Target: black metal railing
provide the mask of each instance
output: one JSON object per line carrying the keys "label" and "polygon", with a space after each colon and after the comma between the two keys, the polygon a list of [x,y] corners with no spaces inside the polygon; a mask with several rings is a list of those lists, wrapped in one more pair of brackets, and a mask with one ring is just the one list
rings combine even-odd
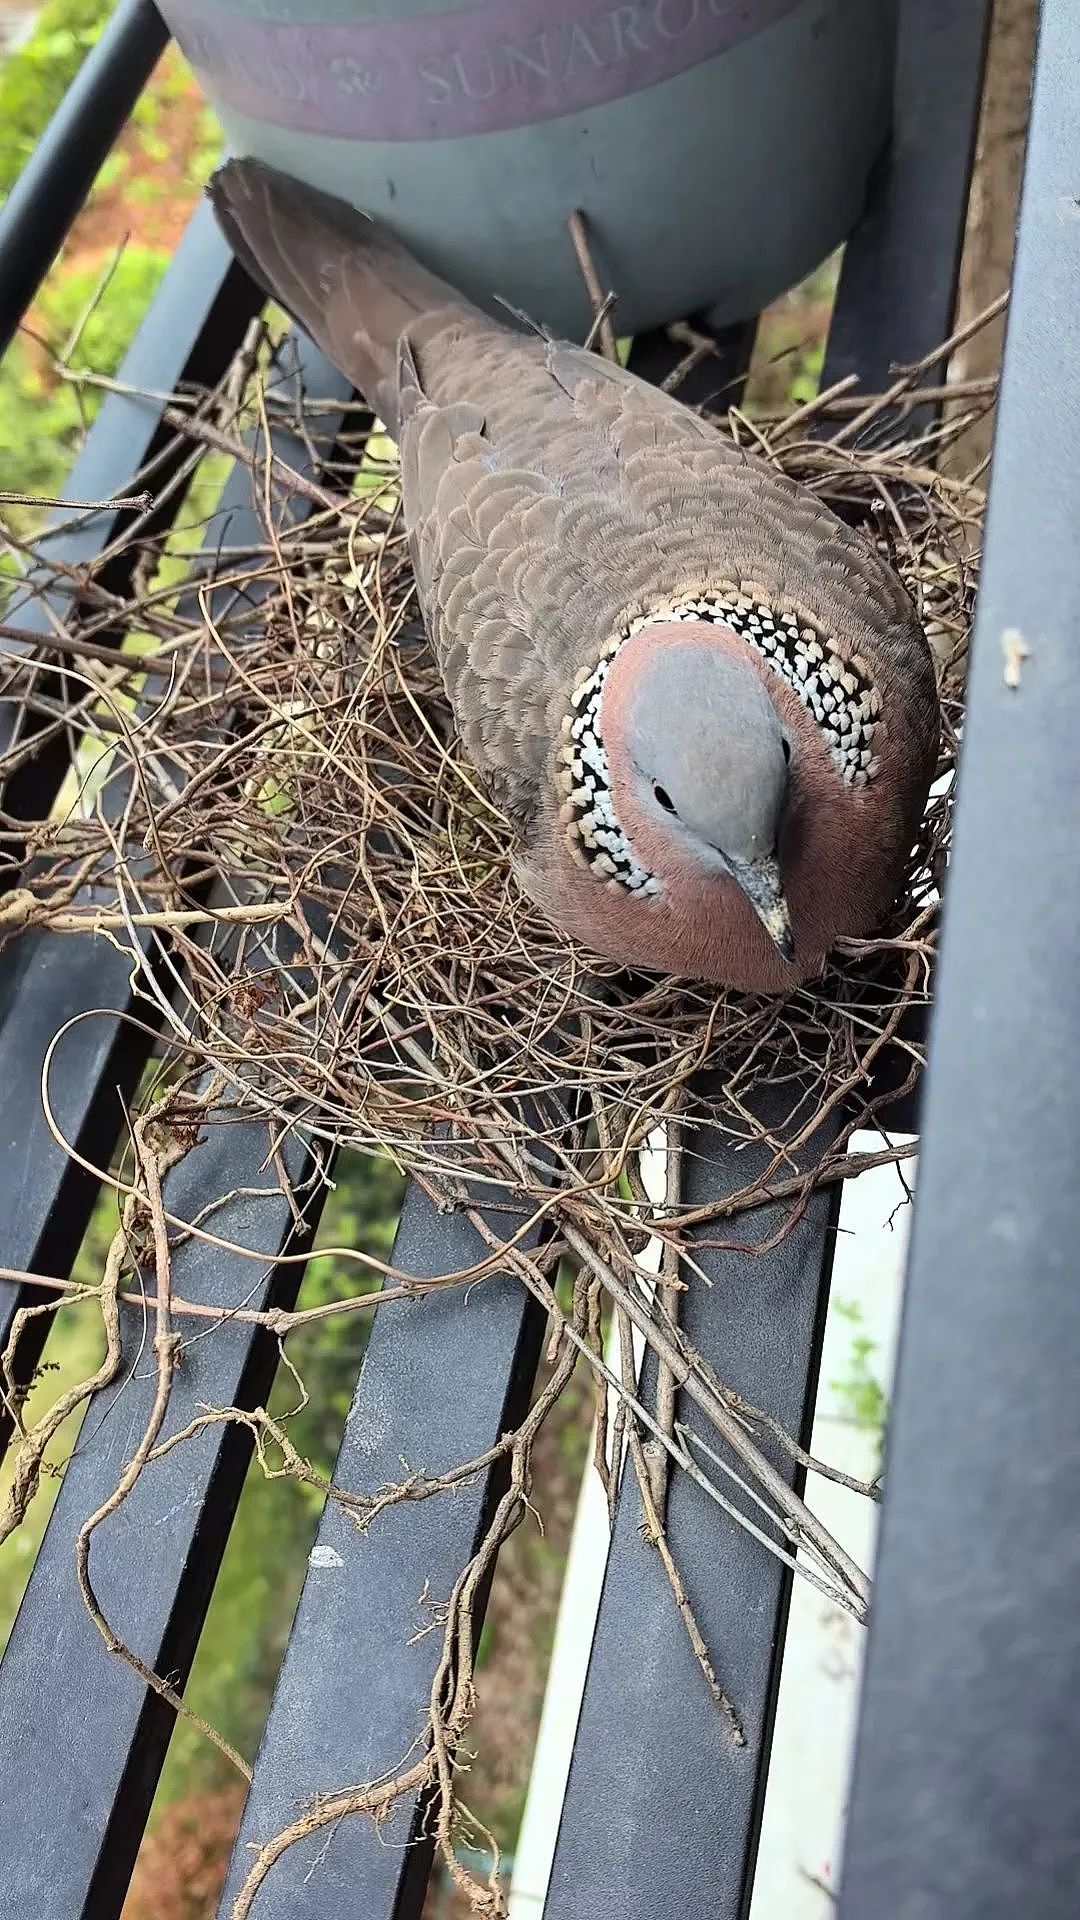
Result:
{"label": "black metal railing", "polygon": [[[1071,1915],[1080,1881],[1071,1775],[1080,1722],[1071,1491],[1080,1445],[1077,1149],[1071,1085],[1080,1040],[1072,959],[1080,926],[1073,763],[1080,726],[1080,375],[1080,127],[1070,96],[1080,64],[1080,21],[1070,0],[1045,0],[1029,170],[982,597],[904,1346],[890,1452],[882,1572],[854,1794],[845,1920]],[[700,1686],[655,1558],[636,1550],[636,1504],[620,1500],[547,1908],[548,1920],[744,1917],[750,1901],[791,1575],[740,1529],[723,1535],[680,1476],[670,1494],[672,1548],[692,1579],[702,1631],[736,1681],[747,1746],[736,1750]],[[103,1920],[118,1914],[172,1729],[172,1709],[105,1649],[73,1578],[79,1530],[114,1486],[145,1420],[155,1383],[138,1373],[105,1393],[68,1468],[0,1672],[0,1892],[5,1912],[38,1920]],[[256,1842],[267,1840],[330,1782],[367,1778],[396,1763],[422,1720],[438,1646],[413,1630],[425,1578],[444,1590],[468,1558],[499,1484],[497,1469],[448,1500],[383,1514],[374,1553],[347,1552],[330,1504],[284,1658],[221,1910],[228,1914]],[[896,135],[845,259],[825,378],[855,371],[872,388],[950,331],[980,90],[988,0],[902,0]],[[42,934],[8,945],[0,958],[0,1262],[8,1272],[68,1273],[96,1195],[38,1118],[41,1063],[53,1033],[73,1021],[51,1082],[58,1125],[102,1165],[151,1041],[94,1011],[129,1008],[128,963],[109,947]],[[540,1339],[536,1314],[510,1277],[386,1307],[376,1318],[334,1479],[361,1492],[395,1480],[401,1457],[438,1469],[482,1454],[528,1403]],[[248,1461],[244,1435],[218,1426],[158,1461],[94,1540],[94,1582],[105,1612],[141,1660],[183,1689]],[[690,1295],[690,1334],[727,1381],[808,1439],[835,1230],[835,1200],[822,1193],[768,1257],[699,1249],[713,1286]],[[145,0],[125,0],[0,218],[0,343],[25,309],[165,39]],[[188,1240],[174,1254],[175,1291],[225,1308],[293,1299],[310,1237],[322,1191],[315,1182],[303,1226],[264,1172],[265,1131],[253,1125],[217,1130],[170,1175],[170,1201],[183,1218],[227,1194],[220,1236],[271,1256],[253,1297],[250,1261]],[[355,1819],[286,1853],[255,1903],[256,1920],[356,1914],[372,1920],[416,1920],[431,1860],[419,1798],[380,1828]],[[121,386],[150,393],[219,380],[260,301],[200,208],[122,371]],[[147,471],[158,489],[186,451],[155,404],[119,391],[106,397],[71,482],[74,496],[105,498]],[[195,1347],[172,1392],[170,1432],[202,1405],[264,1404],[277,1355],[262,1331],[232,1319]],[[454,1274],[487,1252],[472,1227],[413,1188],[402,1211],[393,1264],[418,1275]],[[714,1198],[747,1174],[710,1132],[692,1143],[693,1202]],[[121,521],[110,511],[53,537],[49,552],[84,566],[111,546]],[[9,815],[34,818],[65,770],[47,754],[4,799]],[[0,1339],[43,1295],[30,1279],[0,1281]],[[298,377],[321,396],[348,399],[340,378],[303,342]],[[1003,684],[1001,636],[1013,627],[1029,647],[1019,688]],[[662,379],[680,352],[658,337],[635,346],[640,369]],[[44,1318],[27,1321],[18,1364],[25,1380],[40,1354]],[[745,374],[746,336],[724,339],[722,379]],[[239,471],[222,511],[250,511],[250,476]],[[625,1650],[645,1637],[654,1653],[627,1678]],[[303,1188],[310,1149],[294,1141],[292,1173]],[[764,1240],[779,1222],[764,1208],[753,1229]],[[380,1442],[373,1448],[365,1410],[379,1406]]]}

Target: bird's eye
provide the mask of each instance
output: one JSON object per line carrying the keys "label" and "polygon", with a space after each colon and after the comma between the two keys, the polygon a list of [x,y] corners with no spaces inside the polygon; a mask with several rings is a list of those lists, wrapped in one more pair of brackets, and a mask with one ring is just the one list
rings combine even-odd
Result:
{"label": "bird's eye", "polygon": [[659,805],[666,811],[675,813],[676,809],[671,797],[663,786],[654,781],[653,786],[654,795]]}

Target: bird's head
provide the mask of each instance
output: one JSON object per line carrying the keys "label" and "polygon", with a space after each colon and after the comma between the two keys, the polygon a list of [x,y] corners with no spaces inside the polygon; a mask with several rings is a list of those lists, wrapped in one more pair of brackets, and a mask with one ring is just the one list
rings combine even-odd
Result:
{"label": "bird's head", "polygon": [[[792,750],[788,729],[745,645],[728,628],[702,625],[646,625],[624,641],[604,673],[598,697],[583,712],[595,725],[607,788],[597,785],[589,829],[601,848],[600,872],[644,894],[678,896],[691,914],[707,915],[718,890],[736,884],[785,962],[794,959],[795,945],[780,869],[780,843]],[[595,769],[590,767],[592,740],[580,734],[582,758],[576,761],[590,792]]]}

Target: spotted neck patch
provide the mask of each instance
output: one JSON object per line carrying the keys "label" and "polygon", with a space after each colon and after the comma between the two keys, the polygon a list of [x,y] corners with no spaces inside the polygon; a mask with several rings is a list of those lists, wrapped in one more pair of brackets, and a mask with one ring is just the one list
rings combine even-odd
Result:
{"label": "spotted neck patch", "polygon": [[575,687],[563,728],[559,775],[563,799],[561,814],[572,848],[596,873],[644,899],[661,893],[660,881],[637,860],[631,842],[614,814],[607,757],[599,727],[600,702],[610,665],[623,642],[647,624],[702,621],[727,626],[740,635],[795,692],[816,722],[841,783],[852,788],[865,788],[880,769],[873,747],[881,712],[881,697],[865,664],[858,657],[842,660],[824,636],[792,612],[780,612],[736,588],[725,587],[634,617],[609,645],[596,665]]}
{"label": "spotted neck patch", "polygon": [[571,710],[563,722],[564,742],[560,750],[560,782],[565,796],[561,815],[572,847],[598,875],[615,882],[640,898],[656,897],[661,891],[659,882],[636,858],[628,837],[615,817],[610,788],[608,763],[599,728],[599,711],[603,689],[612,660],[626,635],[621,635],[608,648],[595,668],[575,689],[571,697]]}

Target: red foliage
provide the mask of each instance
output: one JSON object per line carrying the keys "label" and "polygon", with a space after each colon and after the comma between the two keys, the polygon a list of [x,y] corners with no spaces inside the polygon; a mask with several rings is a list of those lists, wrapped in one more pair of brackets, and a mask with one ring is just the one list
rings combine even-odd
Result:
{"label": "red foliage", "polygon": [[213,1920],[246,1796],[242,1781],[215,1792],[199,1793],[165,1807],[154,1820],[141,1847],[121,1920]]}

